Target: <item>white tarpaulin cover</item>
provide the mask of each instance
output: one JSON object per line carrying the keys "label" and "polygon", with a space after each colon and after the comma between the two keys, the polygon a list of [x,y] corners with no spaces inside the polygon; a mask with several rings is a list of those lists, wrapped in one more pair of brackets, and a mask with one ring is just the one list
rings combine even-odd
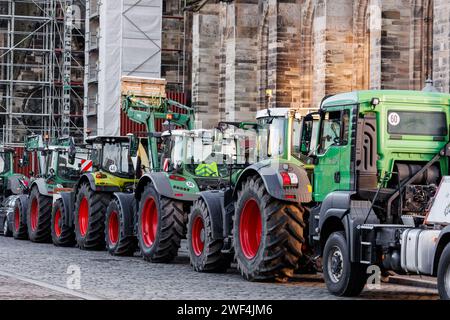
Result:
{"label": "white tarpaulin cover", "polygon": [[100,13],[100,57],[98,123],[98,135],[120,135],[120,103],[121,97],[120,87],[122,75],[159,78],[161,69],[161,48],[162,12],[162,0],[103,0]]}

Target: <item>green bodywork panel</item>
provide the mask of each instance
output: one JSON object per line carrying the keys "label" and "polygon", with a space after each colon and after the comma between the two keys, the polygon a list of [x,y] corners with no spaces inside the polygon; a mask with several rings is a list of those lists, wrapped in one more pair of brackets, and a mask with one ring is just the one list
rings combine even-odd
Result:
{"label": "green bodywork panel", "polygon": [[[448,126],[450,122],[450,94],[445,94],[414,91],[379,90],[360,91],[335,95],[325,100],[322,106],[325,112],[348,109],[350,117],[346,140],[351,141],[354,122],[352,110],[358,107],[358,117],[363,117],[370,114],[376,115],[377,151],[378,158],[376,162],[379,179],[387,173],[393,172],[394,165],[397,161],[425,163],[431,160],[449,141]],[[347,191],[351,190],[351,183],[350,166],[352,154],[350,143],[346,145],[330,146],[324,154],[317,154],[317,160],[314,170],[314,201],[321,202],[331,191],[342,190]],[[426,134],[426,130],[431,130],[434,125],[424,116],[432,113],[445,113],[445,128],[440,135]],[[393,134],[388,132],[390,128],[394,128],[401,125],[408,129],[407,134]],[[448,161],[443,157],[440,161],[440,166],[442,175],[448,174]],[[371,105],[374,98],[379,99],[379,104],[375,106]],[[340,180],[334,178],[339,172]],[[408,115],[408,117],[403,117],[399,115]]]}

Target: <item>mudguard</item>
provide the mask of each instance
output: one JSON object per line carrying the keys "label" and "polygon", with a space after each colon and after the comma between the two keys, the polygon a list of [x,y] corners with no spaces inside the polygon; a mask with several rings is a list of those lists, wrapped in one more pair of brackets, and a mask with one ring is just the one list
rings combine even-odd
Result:
{"label": "mudguard", "polygon": [[134,236],[135,214],[135,209],[134,194],[117,192],[112,195],[119,201],[120,207],[122,210],[123,217],[125,218],[123,222],[124,224],[124,231],[126,236]]}
{"label": "mudguard", "polygon": [[450,242],[450,226],[446,226],[441,232],[437,241],[437,244],[436,249],[433,256],[434,256],[432,265],[433,275],[436,275],[439,262],[440,256],[444,249]]}
{"label": "mudguard", "polygon": [[92,190],[96,190],[95,178],[93,177],[92,173],[85,173],[87,174],[83,174],[79,179],[74,188],[74,190],[78,190],[80,188],[81,184],[85,182],[86,181],[89,183]]}
{"label": "mudguard", "polygon": [[211,222],[212,228],[212,238],[215,240],[224,239],[224,220],[226,220],[225,213],[224,201],[225,195],[225,191],[204,191],[199,194],[199,198],[203,200],[206,204],[209,214]]}
{"label": "mudguard", "polygon": [[338,219],[341,223],[344,229],[350,253],[350,259],[353,263],[359,261],[359,250],[360,246],[359,241],[359,231],[358,226],[365,223],[370,223],[375,224],[379,222],[373,210],[368,214],[369,210],[371,210],[371,203],[368,201],[352,201],[352,196],[356,193],[352,191],[336,191],[327,195],[321,205],[319,217],[319,240],[323,247],[327,239],[323,236],[328,237],[330,233],[328,222]]}
{"label": "mudguard", "polygon": [[140,195],[143,191],[144,187],[147,183],[151,182],[159,194],[165,197],[182,201],[188,201],[192,202],[198,199],[198,194],[194,194],[187,192],[182,193],[182,191],[179,193],[183,196],[176,196],[171,186],[168,178],[166,173],[162,172],[154,172],[150,173],[147,173],[142,176],[139,181],[137,187],[137,199],[140,199]]}
{"label": "mudguard", "polygon": [[[304,168],[288,163],[267,161],[263,161],[252,165],[246,168],[241,174],[236,184],[237,186],[243,183],[248,177],[257,175],[261,177],[268,193],[273,197],[279,200],[297,203],[308,203],[312,201],[312,188],[307,173]],[[291,172],[295,173],[299,179],[298,187],[283,188],[282,179],[279,173],[280,171],[284,171],[283,166],[287,165],[291,168]],[[237,198],[237,192],[239,188],[236,188],[233,196]]]}
{"label": "mudguard", "polygon": [[47,186],[46,180],[43,178],[36,178],[31,184],[30,190],[32,190],[36,185],[38,189],[40,194],[46,196],[51,196],[48,191]]}
{"label": "mudguard", "polygon": [[[58,195],[59,199],[61,199],[63,203],[64,209],[64,214],[63,221],[67,226],[72,227],[74,224],[73,214],[74,208],[74,193],[72,192],[60,192]],[[56,199],[58,198],[53,198]]]}

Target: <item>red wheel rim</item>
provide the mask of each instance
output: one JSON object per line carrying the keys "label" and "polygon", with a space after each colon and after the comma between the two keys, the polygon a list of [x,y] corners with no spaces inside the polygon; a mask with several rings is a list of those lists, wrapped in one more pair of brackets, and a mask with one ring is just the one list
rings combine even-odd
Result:
{"label": "red wheel rim", "polygon": [[78,215],[78,221],[80,233],[83,236],[85,236],[87,232],[88,227],[89,211],[88,201],[87,201],[86,197],[83,197],[80,203]]}
{"label": "red wheel rim", "polygon": [[31,207],[31,227],[32,231],[35,231],[37,227],[38,223],[38,215],[39,207],[37,198],[33,198],[32,200]]}
{"label": "red wheel rim", "polygon": [[108,226],[108,235],[110,243],[110,244],[114,245],[117,244],[119,236],[119,220],[117,211],[112,211],[109,217]]}
{"label": "red wheel rim", "polygon": [[55,233],[58,238],[60,237],[62,232],[61,231],[60,223],[61,217],[61,211],[58,209],[55,214],[54,227]]}
{"label": "red wheel rim", "polygon": [[157,232],[158,222],[158,210],[154,198],[150,197],[145,202],[143,209],[141,225],[142,236],[144,243],[147,247],[151,247],[155,240]]}
{"label": "red wheel rim", "polygon": [[253,199],[249,199],[245,204],[240,217],[239,230],[239,237],[241,248],[244,254],[247,259],[253,259],[256,255],[258,251],[260,245],[262,232],[262,226],[261,213],[257,202]]}
{"label": "red wheel rim", "polygon": [[20,213],[18,208],[15,209],[14,218],[14,227],[16,232],[18,232],[20,227]]}
{"label": "red wheel rim", "polygon": [[204,246],[204,237],[205,239],[204,231],[204,225],[202,217],[198,216],[197,216],[193,222],[191,242],[193,250],[196,256],[200,256],[203,252]]}

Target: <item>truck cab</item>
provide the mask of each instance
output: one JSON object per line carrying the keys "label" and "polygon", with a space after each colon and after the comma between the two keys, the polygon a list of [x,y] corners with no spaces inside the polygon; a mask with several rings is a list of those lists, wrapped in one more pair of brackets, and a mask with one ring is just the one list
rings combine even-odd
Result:
{"label": "truck cab", "polygon": [[[393,270],[397,272],[417,272],[416,268],[404,268],[410,258],[405,254],[402,239],[406,230],[413,228],[425,229],[437,227],[427,225],[425,219],[432,205],[443,177],[449,174],[448,152],[450,109],[450,94],[410,91],[375,90],[339,94],[323,100],[320,111],[320,122],[315,132],[316,140],[313,153],[306,155],[313,167],[312,171],[313,199],[310,218],[310,231],[309,240],[322,260],[325,279],[329,290],[338,295],[356,295],[361,291],[367,278],[366,270],[369,265],[377,265],[383,270]],[[436,261],[421,270],[421,274],[436,274]],[[438,246],[423,243],[433,258],[439,251]],[[303,136],[311,136],[304,125]]]}

